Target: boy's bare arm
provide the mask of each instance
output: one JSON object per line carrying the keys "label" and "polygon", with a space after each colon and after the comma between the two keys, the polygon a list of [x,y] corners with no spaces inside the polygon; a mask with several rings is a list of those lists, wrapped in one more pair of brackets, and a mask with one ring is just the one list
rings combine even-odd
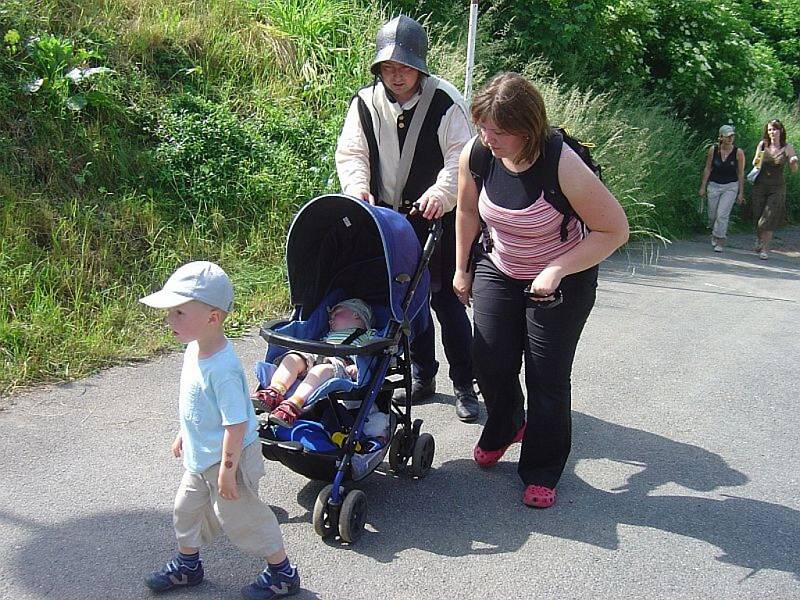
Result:
{"label": "boy's bare arm", "polygon": [[172,444],[171,449],[174,457],[180,458],[182,454],[182,437],[180,431],[176,437]]}
{"label": "boy's bare arm", "polygon": [[222,453],[218,482],[221,497],[230,500],[237,500],[239,497],[236,484],[236,473],[241,455],[243,439],[247,428],[247,421],[233,425],[226,425],[223,438]]}

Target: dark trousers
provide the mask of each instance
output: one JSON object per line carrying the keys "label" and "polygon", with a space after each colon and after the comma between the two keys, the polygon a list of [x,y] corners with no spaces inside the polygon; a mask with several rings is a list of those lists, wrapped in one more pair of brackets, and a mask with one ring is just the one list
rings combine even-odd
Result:
{"label": "dark trousers", "polygon": [[[451,286],[431,295],[431,305],[442,328],[442,342],[449,365],[449,376],[455,387],[464,388],[472,385],[473,377],[472,359],[470,349],[472,341],[472,328],[464,305],[457,299]],[[414,377],[425,380],[432,379],[438,371],[438,362],[435,358],[435,330],[433,318],[428,329],[423,334],[416,336],[411,345],[412,370]]]}
{"label": "dark trousers", "polygon": [[[531,280],[517,280],[508,277],[497,269],[487,256],[478,257],[473,287],[474,327],[473,355],[478,383],[489,415],[478,444],[485,450],[495,450],[508,445],[526,417],[528,423],[521,450],[518,472],[525,485],[535,484],[554,488],[561,476],[571,448],[571,371],[577,343],[595,300],[598,267],[593,268],[564,278],[560,286],[563,296],[563,303],[551,309],[540,308],[523,292]],[[525,418],[523,393],[519,381],[523,355],[525,362],[525,381],[528,404]]]}
{"label": "dark trousers", "polygon": [[[442,217],[442,236],[429,265],[431,276],[431,293],[430,304],[442,329],[442,342],[449,365],[449,376],[455,387],[461,388],[471,386],[474,378],[471,353],[472,337],[472,327],[463,304],[459,301],[452,288],[452,282],[455,271],[455,210]],[[432,379],[438,371],[438,363],[435,357],[435,330],[433,318],[426,332],[415,337],[411,345],[412,370],[414,377],[425,380]],[[414,214],[409,219],[423,245],[427,236],[428,221]]]}

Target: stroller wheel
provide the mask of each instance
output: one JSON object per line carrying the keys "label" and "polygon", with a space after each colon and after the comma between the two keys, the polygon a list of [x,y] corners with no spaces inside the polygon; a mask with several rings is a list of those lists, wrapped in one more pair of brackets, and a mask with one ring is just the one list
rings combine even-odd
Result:
{"label": "stroller wheel", "polygon": [[354,489],[347,494],[342,504],[338,527],[340,536],[342,541],[348,543],[354,543],[362,536],[366,520],[367,506],[366,494],[362,490]]}
{"label": "stroller wheel", "polygon": [[419,436],[414,445],[412,460],[411,475],[417,478],[423,478],[429,471],[433,462],[433,458],[435,453],[435,442],[433,436],[428,433],[424,433]]}
{"label": "stroller wheel", "polygon": [[316,533],[323,538],[335,535],[337,528],[337,524],[332,522],[332,515],[328,505],[332,492],[333,487],[331,483],[321,490],[316,500],[313,511],[313,526]]}
{"label": "stroller wheel", "polygon": [[389,465],[391,472],[398,473],[404,469],[406,462],[403,456],[403,449],[405,442],[406,434],[405,427],[401,425],[396,430],[390,444],[389,453]]}

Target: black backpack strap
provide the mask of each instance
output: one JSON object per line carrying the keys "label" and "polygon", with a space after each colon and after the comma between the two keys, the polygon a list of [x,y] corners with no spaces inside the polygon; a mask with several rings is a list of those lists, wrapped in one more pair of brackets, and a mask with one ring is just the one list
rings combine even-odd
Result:
{"label": "black backpack strap", "polygon": [[476,184],[479,194],[482,188],[484,179],[488,173],[489,166],[492,158],[491,150],[483,144],[479,136],[477,136],[474,141],[471,148],[469,158],[469,166],[470,172]]}
{"label": "black backpack strap", "polygon": [[[476,136],[471,148],[468,163],[470,172],[475,182],[478,194],[481,192],[485,178],[488,174],[490,164],[493,157],[489,148],[482,143],[480,136]],[[484,251],[488,253],[492,251],[493,247],[493,242],[488,227],[483,219],[479,215],[480,227],[480,232],[476,237],[473,247],[478,244],[482,237]],[[472,265],[473,259],[471,254],[467,269],[470,270]]]}
{"label": "black backpack strap", "polygon": [[370,176],[370,190],[377,203],[382,190],[382,181],[377,140],[375,134],[371,115],[366,104],[357,92],[355,96],[361,126],[366,138],[369,152]]}
{"label": "black backpack strap", "polygon": [[563,243],[567,240],[569,220],[574,217],[582,223],[582,221],[570,204],[567,198],[561,189],[558,177],[558,171],[563,144],[568,144],[568,135],[562,128],[553,128],[545,146],[543,157],[546,167],[544,171],[545,175],[544,196],[548,203],[563,215],[560,231],[560,238]]}

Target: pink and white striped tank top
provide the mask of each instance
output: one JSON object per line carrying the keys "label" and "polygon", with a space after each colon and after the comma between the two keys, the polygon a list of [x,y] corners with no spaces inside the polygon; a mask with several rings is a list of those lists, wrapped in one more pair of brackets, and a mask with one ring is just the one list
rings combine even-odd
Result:
{"label": "pink and white striped tank top", "polygon": [[571,218],[567,224],[567,241],[561,242],[561,225],[564,217],[542,195],[528,207],[517,210],[509,209],[498,206],[489,199],[484,186],[479,197],[479,212],[488,227],[494,247],[489,257],[498,269],[509,277],[517,279],[533,279],[553,260],[569,251],[580,243],[584,236],[582,224],[575,218]]}

